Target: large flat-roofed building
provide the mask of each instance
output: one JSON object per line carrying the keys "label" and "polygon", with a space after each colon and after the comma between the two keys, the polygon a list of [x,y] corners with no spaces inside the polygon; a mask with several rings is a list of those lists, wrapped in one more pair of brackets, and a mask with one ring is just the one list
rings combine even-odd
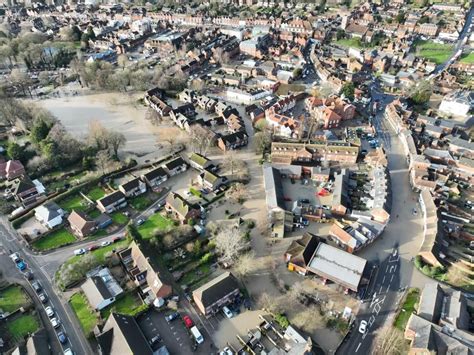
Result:
{"label": "large flat-roofed building", "polygon": [[308,266],[307,267],[310,272],[332,281],[345,287],[355,292],[358,291],[367,262],[365,259],[359,257],[324,243],[320,243],[317,248]]}

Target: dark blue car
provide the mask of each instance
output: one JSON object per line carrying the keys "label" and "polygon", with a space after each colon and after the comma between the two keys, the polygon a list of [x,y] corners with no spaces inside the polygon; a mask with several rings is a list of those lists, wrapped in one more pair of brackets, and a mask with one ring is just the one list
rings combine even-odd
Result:
{"label": "dark blue car", "polygon": [[58,340],[59,340],[61,344],[65,344],[67,341],[67,337],[64,332],[63,333],[62,331],[57,334],[58,338]]}

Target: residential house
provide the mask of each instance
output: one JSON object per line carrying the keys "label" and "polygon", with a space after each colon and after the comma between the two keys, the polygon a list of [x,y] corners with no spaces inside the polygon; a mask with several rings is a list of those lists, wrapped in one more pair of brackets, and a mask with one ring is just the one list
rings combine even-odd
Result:
{"label": "residential house", "polygon": [[305,104],[309,112],[313,113],[320,124],[322,128],[326,129],[338,127],[341,121],[354,118],[355,114],[355,106],[346,102],[340,98],[335,96],[332,96],[326,99],[320,99],[313,97],[306,99]]}
{"label": "residential house", "polygon": [[48,202],[36,208],[35,209],[35,218],[43,225],[49,229],[52,229],[57,226],[63,223],[64,211],[54,202]]}
{"label": "residential house", "polygon": [[301,239],[295,240],[291,243],[289,247],[285,253],[285,260],[287,264],[288,270],[297,272],[302,275],[306,275],[308,272],[307,268],[315,251],[318,244],[320,243],[321,239],[317,236],[309,233],[305,233]]}
{"label": "residential house", "polygon": [[457,90],[459,91],[454,91],[444,97],[439,107],[439,112],[446,115],[451,116],[462,117],[466,117],[471,109],[474,108],[474,92],[470,91],[465,91]]}
{"label": "residential house", "polygon": [[141,330],[137,322],[133,316],[119,314],[112,312],[108,318],[100,334],[96,336],[100,355],[130,354],[153,355],[154,353],[150,346],[148,341]]}
{"label": "residential house", "polygon": [[235,277],[230,272],[226,272],[210,281],[193,291],[192,295],[196,305],[200,311],[204,316],[209,317],[219,312],[222,307],[234,301],[236,297],[238,297],[240,293],[239,285]]}
{"label": "residential house", "polygon": [[76,236],[83,238],[91,234],[96,230],[97,226],[96,221],[92,219],[83,212],[78,210],[73,210],[68,217],[68,220],[70,227]]}
{"label": "residential house", "polygon": [[191,219],[197,218],[200,214],[200,209],[197,207],[189,203],[187,200],[177,193],[172,192],[167,195],[166,201],[166,210],[173,212],[175,217],[182,223],[187,223]]}
{"label": "residential house", "polygon": [[20,161],[16,160],[9,160],[9,161],[1,163],[0,164],[0,178],[9,180],[9,181],[19,177],[25,174],[25,169],[23,165]]}
{"label": "residential house", "polygon": [[144,182],[138,178],[134,178],[134,179],[127,181],[129,182],[124,183],[119,186],[119,191],[121,191],[128,199],[128,197],[132,197],[140,195],[146,192],[147,188],[145,182]]}
{"label": "residential house", "polygon": [[[335,243],[341,248],[347,252],[352,253],[359,247],[360,247],[361,243],[347,231],[345,230],[343,225],[336,221],[331,227],[329,231],[329,239]],[[347,228],[350,229],[350,227]]]}
{"label": "residential house", "polygon": [[164,93],[159,89],[157,87],[146,92],[145,97],[145,102],[152,108],[161,116],[168,116],[170,112],[173,108],[167,104],[164,100]]}
{"label": "residential house", "polygon": [[13,193],[16,199],[25,206],[30,205],[38,201],[39,197],[44,194],[45,190],[44,186],[37,180],[32,181],[29,177],[22,176],[16,184]]}
{"label": "residential house", "polygon": [[141,176],[142,181],[146,182],[150,188],[154,188],[166,181],[168,179],[168,175],[164,168],[160,166],[146,173]]}
{"label": "residential house", "polygon": [[200,175],[199,173],[198,180],[199,184],[204,188],[209,189],[212,191],[217,190],[220,186],[224,184],[225,178],[222,177],[208,170],[204,170]]}
{"label": "residential house", "polygon": [[127,204],[126,198],[125,194],[121,191],[116,191],[105,196],[97,201],[97,206],[100,211],[106,213],[111,213],[126,206]]}
{"label": "residential house", "polygon": [[184,159],[180,157],[178,157],[164,164],[164,166],[166,169],[170,177],[181,173],[187,170],[188,166]]}
{"label": "residential house", "polygon": [[89,303],[95,311],[100,311],[116,301],[117,297],[123,293],[123,290],[113,276],[108,268],[102,268],[100,269],[96,269],[87,275],[88,277],[86,281],[82,284],[81,288]]}
{"label": "residential house", "polygon": [[237,132],[236,132],[229,134],[220,136],[218,139],[217,143],[219,148],[225,152],[225,151],[237,149],[241,147],[246,146],[248,143],[248,136],[245,132],[241,131]]}
{"label": "residential house", "polygon": [[198,153],[192,153],[189,157],[189,161],[191,166],[196,169],[201,171],[206,169],[212,165],[211,160],[204,156]]}
{"label": "residential house", "polygon": [[439,247],[437,239],[438,229],[438,223],[437,208],[434,202],[434,200],[429,190],[423,189],[419,196],[419,201],[423,218],[423,222],[424,226],[423,231],[424,235],[422,244],[418,253],[426,263],[428,263],[434,266],[440,266],[441,264],[439,260]]}
{"label": "residential house", "polygon": [[143,253],[134,240],[128,249],[119,252],[119,257],[124,267],[132,281],[138,286],[147,304],[151,304],[158,298],[168,298],[172,293],[172,287],[163,283],[158,272]]}

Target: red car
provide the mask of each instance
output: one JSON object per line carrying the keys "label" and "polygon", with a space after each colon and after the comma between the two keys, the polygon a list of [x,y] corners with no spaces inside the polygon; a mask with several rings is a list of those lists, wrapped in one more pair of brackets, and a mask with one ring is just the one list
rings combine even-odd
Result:
{"label": "red car", "polygon": [[194,324],[191,318],[188,315],[184,315],[186,316],[183,316],[183,320],[185,324],[186,328],[188,328],[188,329],[193,327],[194,325]]}
{"label": "red car", "polygon": [[88,247],[88,251],[92,251],[100,248],[99,247],[98,245],[92,245]]}

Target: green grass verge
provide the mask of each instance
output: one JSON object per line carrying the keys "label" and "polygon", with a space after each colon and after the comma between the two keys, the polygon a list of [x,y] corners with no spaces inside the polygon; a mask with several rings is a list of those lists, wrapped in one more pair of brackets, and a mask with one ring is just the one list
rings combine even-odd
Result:
{"label": "green grass verge", "polygon": [[11,285],[4,289],[0,291],[0,308],[2,311],[11,313],[17,310],[21,307],[23,307],[30,303],[30,300],[26,294],[20,286]]}
{"label": "green grass verge", "polygon": [[142,310],[144,305],[136,294],[128,293],[122,297],[112,304],[101,311],[101,317],[105,320],[108,318],[111,312],[134,316],[138,311]]}
{"label": "green grass verge", "polygon": [[32,243],[33,247],[37,249],[42,251],[47,250],[65,245],[77,241],[73,234],[68,231],[64,228],[62,228],[47,235]]}
{"label": "green grass verge", "polygon": [[400,312],[395,320],[395,327],[403,331],[404,331],[407,323],[412,313],[415,311],[420,298],[420,290],[416,288],[410,288],[408,292]]}
{"label": "green grass verge", "polygon": [[138,227],[138,230],[144,239],[150,239],[156,231],[164,231],[174,226],[174,221],[163,216],[159,213],[156,213],[148,218],[142,225]]}
{"label": "green grass verge", "polygon": [[473,53],[465,54],[461,56],[460,62],[462,63],[473,64],[474,62],[474,51]]}
{"label": "green grass verge", "polygon": [[417,55],[435,63],[440,64],[448,60],[452,53],[453,47],[452,45],[441,44],[430,41],[424,41],[420,40],[415,43],[416,47],[416,53]]}
{"label": "green grass verge", "polygon": [[38,319],[34,316],[30,314],[24,314],[13,320],[8,322],[7,325],[8,332],[11,334],[14,339],[18,340],[22,339],[29,334],[36,332],[39,328],[39,323]]}
{"label": "green grass verge", "polygon": [[87,208],[87,203],[85,199],[84,199],[78,194],[59,202],[59,206],[63,209],[69,212],[71,212],[74,208],[74,210],[85,211]]}
{"label": "green grass verge", "polygon": [[144,196],[136,196],[129,201],[129,203],[134,209],[139,210],[143,210],[150,206],[153,202],[153,201],[148,198]]}
{"label": "green grass verge", "polygon": [[119,211],[113,212],[110,216],[115,224],[124,225],[129,222],[129,218]]}
{"label": "green grass verge", "polygon": [[99,321],[98,315],[90,306],[87,299],[84,294],[80,293],[76,293],[70,298],[69,302],[79,321],[81,325],[83,331],[87,337],[91,336],[93,329]]}
{"label": "green grass verge", "polygon": [[[93,251],[88,253],[93,254],[101,264],[105,262],[105,255],[115,249],[115,250],[119,250],[126,247],[130,244],[130,240],[126,239],[123,240],[119,242],[115,243],[114,243],[106,247],[102,247]],[[68,265],[70,264],[74,264],[78,261],[79,261],[82,256],[73,256],[64,263]]]}
{"label": "green grass verge", "polygon": [[89,191],[88,190],[87,196],[92,200],[96,201],[100,199],[106,195],[105,191],[102,188],[98,187],[94,187],[94,188]]}

